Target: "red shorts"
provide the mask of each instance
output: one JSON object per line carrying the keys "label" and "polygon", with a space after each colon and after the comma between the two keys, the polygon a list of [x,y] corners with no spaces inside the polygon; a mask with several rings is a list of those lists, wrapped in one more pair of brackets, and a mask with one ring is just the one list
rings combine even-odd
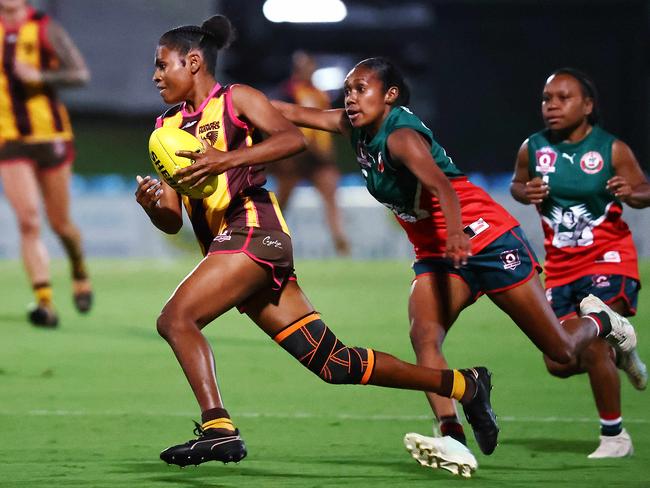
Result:
{"label": "red shorts", "polygon": [[34,165],[37,170],[47,170],[56,168],[66,164],[70,164],[74,161],[75,155],[74,145],[72,141],[57,140],[53,141],[34,143],[27,143],[20,141],[8,141],[0,145],[0,164],[9,164],[13,162],[27,161]]}

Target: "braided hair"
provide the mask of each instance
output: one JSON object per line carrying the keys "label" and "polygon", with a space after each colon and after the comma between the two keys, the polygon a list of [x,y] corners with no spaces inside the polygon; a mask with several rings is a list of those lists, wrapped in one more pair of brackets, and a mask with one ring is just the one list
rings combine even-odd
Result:
{"label": "braided hair", "polygon": [[220,15],[214,15],[202,23],[201,26],[190,25],[180,26],[170,30],[163,34],[159,41],[158,45],[168,47],[177,51],[183,56],[188,54],[192,50],[197,49],[201,51],[205,62],[207,71],[213,75],[215,72],[218,52],[222,49],[228,47],[235,37],[235,33],[230,21],[226,16]]}

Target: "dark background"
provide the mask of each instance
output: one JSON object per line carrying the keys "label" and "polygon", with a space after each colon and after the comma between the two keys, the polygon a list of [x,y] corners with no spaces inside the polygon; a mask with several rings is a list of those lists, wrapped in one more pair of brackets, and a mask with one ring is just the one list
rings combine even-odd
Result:
{"label": "dark background", "polygon": [[[145,146],[155,116],[165,109],[152,84],[153,54],[160,34],[180,24],[197,24],[215,12],[229,15],[240,36],[219,61],[219,81],[249,83],[272,95],[278,84],[289,74],[291,54],[295,49],[311,50],[322,64],[335,63],[348,69],[366,56],[387,56],[402,68],[413,91],[411,108],[427,122],[440,142],[463,170],[493,173],[511,172],[518,147],[527,136],[543,127],[539,113],[541,92],[546,77],[556,68],[570,66],[582,69],[593,77],[600,92],[604,126],[630,145],[647,171],[650,166],[649,115],[650,97],[650,8],[647,1],[635,0],[480,0],[403,0],[344,0],[349,16],[338,24],[275,24],[264,19],[261,0],[194,0],[190,2],[171,0],[34,0],[65,26],[84,54],[94,75],[89,87],[64,93],[72,112],[78,139],[79,157],[76,169],[82,173],[132,173],[149,169]],[[344,141],[339,142],[342,171],[356,172],[356,164]],[[342,106],[340,91],[330,92],[336,106]]]}

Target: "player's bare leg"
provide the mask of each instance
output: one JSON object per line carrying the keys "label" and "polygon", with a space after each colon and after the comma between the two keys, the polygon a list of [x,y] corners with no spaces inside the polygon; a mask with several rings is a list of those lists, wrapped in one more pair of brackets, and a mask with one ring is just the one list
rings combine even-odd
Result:
{"label": "player's bare leg", "polygon": [[4,192],[15,214],[20,236],[20,246],[23,262],[29,279],[35,293],[36,303],[29,313],[29,319],[34,325],[50,327],[58,325],[58,319],[53,304],[50,271],[49,255],[41,237],[40,202],[40,190],[35,170],[31,162],[26,160],[0,164],[0,173],[3,183]]}
{"label": "player's bare leg", "polygon": [[187,443],[170,447],[161,453],[161,458],[168,463],[183,466],[213,460],[225,462],[238,461],[246,456],[246,447],[223,404],[218,385],[213,352],[201,329],[225,312],[243,302],[258,289],[270,283],[269,272],[242,253],[236,254],[217,254],[205,257],[177,288],[162,310],[157,323],[158,332],[169,343],[181,366],[196,398],[202,413],[202,424],[197,425],[196,433],[198,438]]}
{"label": "player's bare leg", "polygon": [[[409,318],[411,326],[410,337],[416,356],[418,365],[441,369],[448,369],[447,362],[442,352],[442,344],[450,327],[456,320],[460,312],[470,301],[470,292],[465,283],[445,273],[438,274],[424,274],[417,277],[413,283],[409,300]],[[466,446],[466,441],[455,403],[452,399],[426,392],[427,399],[437,420],[442,437],[433,437],[411,432],[405,435],[404,444],[407,450],[419,464],[434,468],[440,468],[468,478],[479,467],[476,459]]]}
{"label": "player's bare leg", "polygon": [[561,364],[568,364],[578,356],[600,333],[592,319],[583,317],[578,317],[566,320],[561,324],[554,314],[552,309],[548,303],[541,283],[537,277],[533,278],[518,286],[502,292],[490,294],[490,299],[513,319],[518,326],[540,350],[552,360]]}
{"label": "player's bare leg", "polygon": [[51,227],[54,232],[59,238],[70,262],[72,279],[73,297],[74,304],[80,312],[84,313],[90,310],[92,303],[92,289],[83,254],[81,233],[72,220],[70,208],[70,191],[71,165],[65,164],[58,167],[40,172],[39,177],[44,199],[46,213]]}
{"label": "player's bare leg", "polygon": [[[289,281],[283,289],[278,302],[273,302],[264,290],[246,302],[246,312],[264,331],[313,372],[329,383],[357,383],[396,388],[433,392],[460,400],[471,423],[480,446],[484,453],[491,454],[496,446],[498,428],[489,404],[490,376],[485,367],[453,373],[455,379],[459,375],[466,379],[460,379],[468,389],[462,394],[454,395],[450,370],[437,370],[407,363],[389,354],[364,348],[350,348],[344,345],[322,321],[296,283]],[[326,351],[321,350],[322,343],[327,343]],[[315,366],[312,362],[313,358],[318,358]],[[304,342],[309,336],[315,339]]]}
{"label": "player's bare leg", "polygon": [[343,229],[342,218],[340,209],[337,203],[336,196],[340,174],[337,168],[331,165],[327,165],[315,169],[311,178],[315,187],[320,194],[324,204],[326,220],[330,230],[337,254],[344,256],[350,255],[350,245]]}

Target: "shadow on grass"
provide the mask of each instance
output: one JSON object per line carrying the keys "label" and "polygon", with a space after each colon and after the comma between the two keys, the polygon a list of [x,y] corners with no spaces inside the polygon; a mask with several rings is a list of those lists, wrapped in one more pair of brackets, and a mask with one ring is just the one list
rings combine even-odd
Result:
{"label": "shadow on grass", "polygon": [[561,453],[584,454],[585,456],[594,450],[597,446],[597,441],[566,440],[554,438],[534,438],[530,439],[509,439],[506,444],[522,447],[530,451],[545,453]]}
{"label": "shadow on grass", "polygon": [[[298,456],[289,463],[294,466],[282,471],[281,467],[265,469],[249,465],[237,466],[223,466],[218,463],[209,463],[200,467],[190,466],[184,468],[168,466],[161,462],[128,463],[115,466],[114,473],[140,475],[151,483],[166,483],[192,487],[221,487],[242,485],[249,486],[262,486],[262,480],[273,480],[276,484],[286,480],[288,485],[296,486],[296,480],[303,480],[310,486],[363,485],[374,479],[378,482],[393,480],[396,484],[412,481],[424,481],[423,476],[428,477],[432,472],[423,472],[415,463],[391,461],[370,461],[366,458],[356,458],[341,460],[317,460],[313,458],[303,459]],[[300,468],[305,464],[313,465],[322,465],[322,472],[309,473]],[[382,472],[373,474],[371,469],[363,472],[346,470],[346,465],[356,468],[362,467],[369,468],[382,468]],[[334,470],[331,465],[337,465],[338,469]],[[273,463],[272,458],[264,461]],[[386,469],[394,473],[387,473]],[[286,459],[281,462],[287,463]]]}

